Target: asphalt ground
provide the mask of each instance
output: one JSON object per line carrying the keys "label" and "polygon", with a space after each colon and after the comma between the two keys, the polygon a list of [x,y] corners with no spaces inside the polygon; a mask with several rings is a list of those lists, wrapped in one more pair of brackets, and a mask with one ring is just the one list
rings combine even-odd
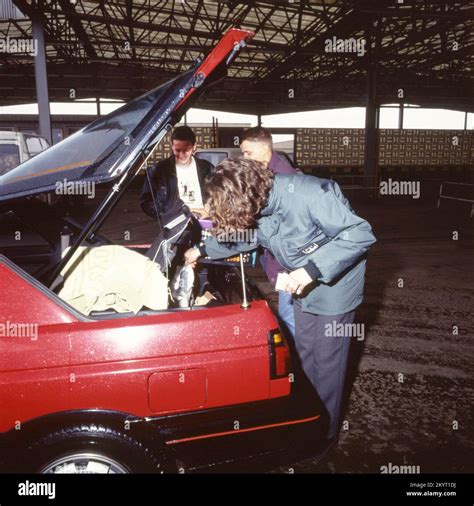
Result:
{"label": "asphalt ground", "polygon": [[[424,199],[387,196],[372,199],[363,192],[347,191],[347,195],[357,213],[370,221],[378,241],[371,249],[368,261],[364,302],[357,311],[356,321],[364,324],[364,340],[353,339],[346,385],[345,423],[337,445],[321,461],[311,458],[274,468],[273,472],[318,473],[380,473],[384,467],[413,466],[416,473],[474,473],[474,379],[473,375],[474,349],[473,284],[474,218],[469,218],[469,205],[457,202],[444,201],[438,210],[434,194]],[[149,241],[156,231],[156,225],[140,211],[137,191],[131,191],[116,208],[104,227],[104,235],[120,243],[137,243]],[[259,267],[249,271],[274,309],[277,295]],[[458,326],[457,335],[452,326]]]}

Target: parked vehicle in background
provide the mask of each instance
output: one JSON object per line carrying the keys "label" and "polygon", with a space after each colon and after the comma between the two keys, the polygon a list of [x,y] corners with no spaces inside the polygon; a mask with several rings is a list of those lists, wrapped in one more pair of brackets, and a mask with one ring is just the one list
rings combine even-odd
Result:
{"label": "parked vehicle in background", "polygon": [[0,175],[3,175],[22,163],[48,148],[49,144],[47,140],[40,136],[32,134],[26,134],[21,132],[5,131],[0,131]]}
{"label": "parked vehicle in background", "polygon": [[[240,148],[234,147],[228,148],[213,148],[198,150],[195,156],[198,158],[206,160],[215,166],[219,163],[228,158],[239,158],[243,156]],[[282,158],[299,172],[302,172],[295,165],[294,163],[286,152],[279,150],[275,151],[281,159]]]}
{"label": "parked vehicle in background", "polygon": [[221,148],[199,149],[195,155],[197,158],[206,160],[211,163],[214,167],[224,160],[228,158],[240,158],[243,156],[240,148],[237,147],[233,148]]}

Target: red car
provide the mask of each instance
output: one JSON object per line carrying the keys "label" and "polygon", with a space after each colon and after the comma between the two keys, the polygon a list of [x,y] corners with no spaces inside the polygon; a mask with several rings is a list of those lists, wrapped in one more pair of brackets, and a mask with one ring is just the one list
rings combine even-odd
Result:
{"label": "red car", "polygon": [[[243,279],[249,304],[242,304],[242,276],[238,265],[208,264],[209,280],[217,297],[215,305],[126,312],[110,310],[82,313],[60,297],[64,268],[81,246],[100,248],[108,243],[97,231],[138,172],[155,146],[208,86],[222,75],[253,33],[230,29],[206,59],[191,70],[95,122],[0,178],[0,283],[3,291],[0,301],[0,454],[3,471],[54,473],[114,473],[198,470],[223,462],[239,461],[293,445],[296,437],[317,431],[320,413],[317,403],[297,403],[291,391],[290,349],[269,306],[252,283]],[[111,183],[111,189],[86,223],[79,223],[43,198],[65,180],[74,183]],[[71,246],[64,250],[64,240]]]}

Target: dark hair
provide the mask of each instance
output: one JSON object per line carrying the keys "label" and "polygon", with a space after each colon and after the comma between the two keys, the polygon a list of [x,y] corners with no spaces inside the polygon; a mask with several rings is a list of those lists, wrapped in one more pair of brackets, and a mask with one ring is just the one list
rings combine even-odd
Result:
{"label": "dark hair", "polygon": [[171,143],[175,140],[186,141],[192,144],[196,144],[196,138],[195,134],[191,128],[187,126],[179,126],[173,130],[171,137]]}
{"label": "dark hair", "polygon": [[265,165],[257,161],[248,159],[226,159],[216,166],[214,172],[204,187],[204,197],[209,210],[210,217],[214,223],[213,233],[217,234],[243,230],[254,227],[258,214],[267,204],[270,191],[273,185],[273,173],[265,167]]}
{"label": "dark hair", "polygon": [[256,126],[258,127],[253,127],[245,130],[241,138],[240,143],[242,144],[243,141],[247,141],[263,143],[267,144],[273,150],[273,143],[272,136],[269,130],[260,126]]}

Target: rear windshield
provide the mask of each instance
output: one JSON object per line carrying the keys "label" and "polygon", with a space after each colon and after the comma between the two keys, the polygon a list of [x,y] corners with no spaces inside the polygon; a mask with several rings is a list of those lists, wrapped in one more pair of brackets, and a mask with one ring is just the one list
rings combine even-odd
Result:
{"label": "rear windshield", "polygon": [[0,177],[0,200],[7,198],[54,189],[57,182],[83,180],[106,181],[111,180],[111,169],[141,132],[147,122],[166,100],[170,92],[180,89],[189,78],[192,70],[128,103],[106,116],[100,118],[59,143],[40,153],[14,170]]}
{"label": "rear windshield", "polygon": [[197,152],[195,156],[200,159],[201,159],[205,160],[209,162],[214,166],[218,165],[220,162],[228,158],[229,157],[229,153],[225,152],[215,152],[207,151],[205,152]]}
{"label": "rear windshield", "polygon": [[18,146],[15,144],[4,144],[0,143],[0,175],[7,173],[20,164],[20,155]]}

